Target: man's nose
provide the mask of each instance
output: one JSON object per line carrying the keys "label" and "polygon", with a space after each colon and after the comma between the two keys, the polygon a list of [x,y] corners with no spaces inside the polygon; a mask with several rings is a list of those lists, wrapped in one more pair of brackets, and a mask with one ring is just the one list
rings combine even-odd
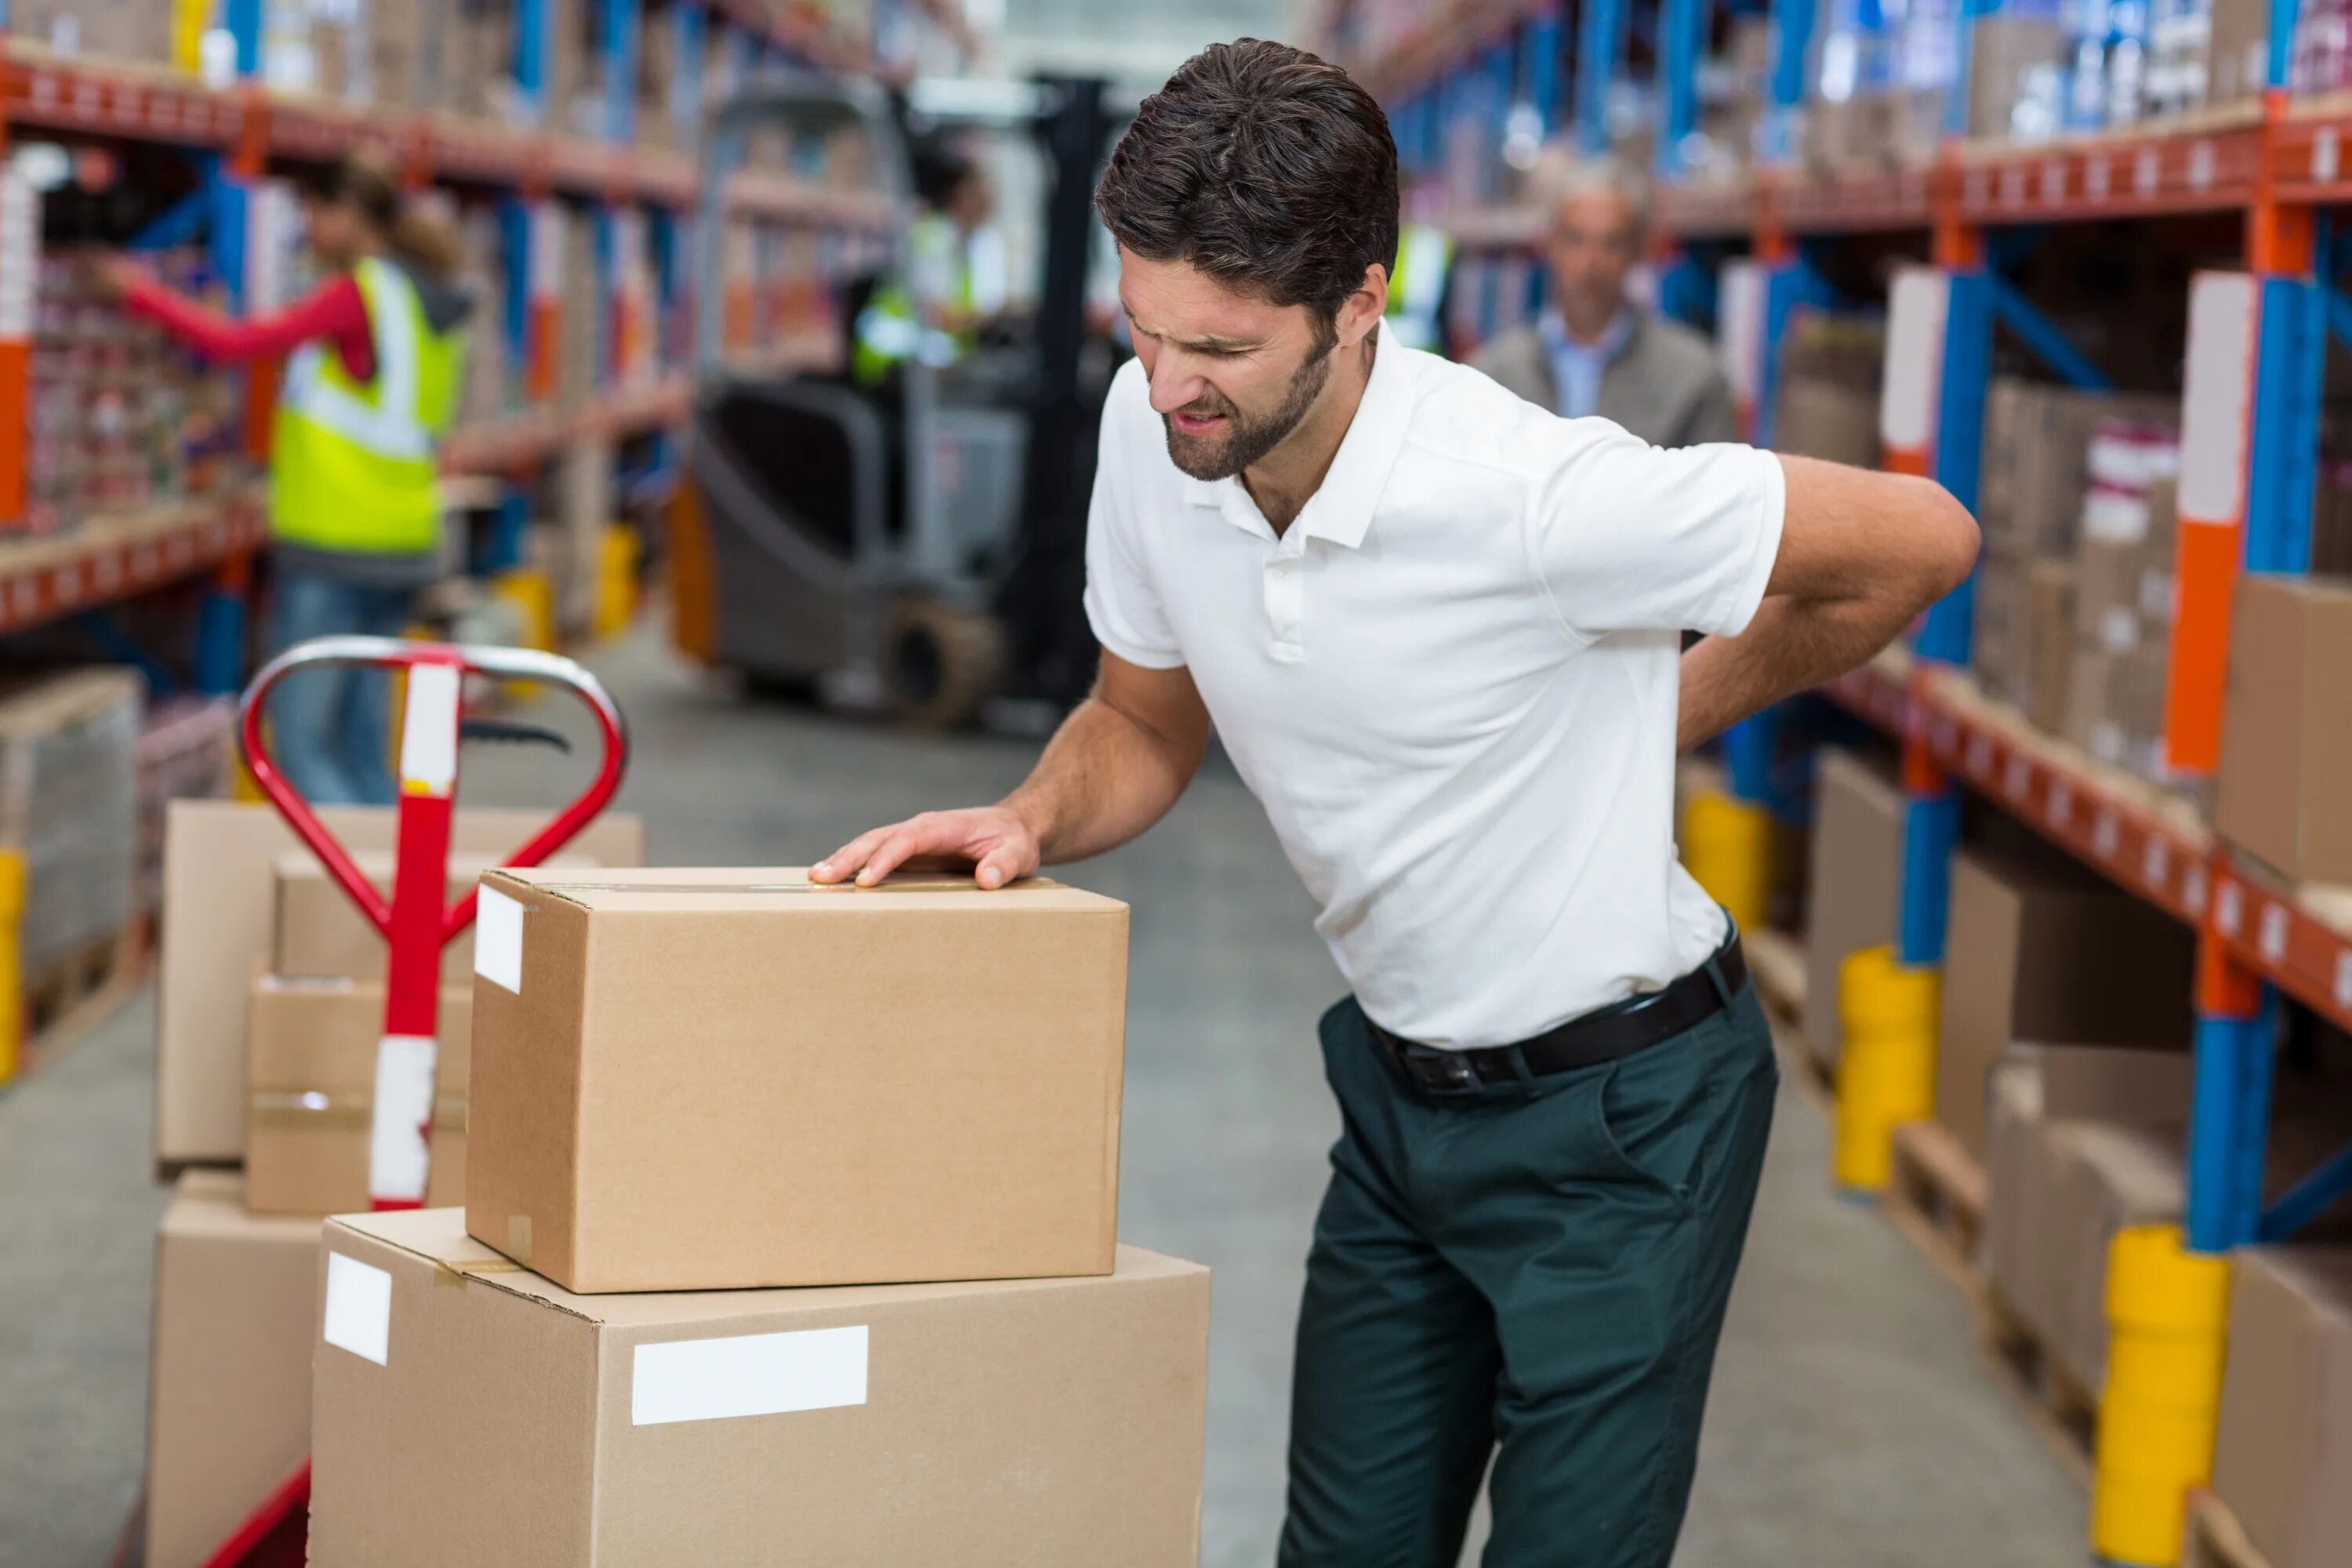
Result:
{"label": "man's nose", "polygon": [[1204,383],[1199,375],[1182,363],[1182,357],[1163,348],[1151,370],[1150,383],[1150,405],[1154,412],[1163,415],[1171,413],[1196,400],[1204,389]]}

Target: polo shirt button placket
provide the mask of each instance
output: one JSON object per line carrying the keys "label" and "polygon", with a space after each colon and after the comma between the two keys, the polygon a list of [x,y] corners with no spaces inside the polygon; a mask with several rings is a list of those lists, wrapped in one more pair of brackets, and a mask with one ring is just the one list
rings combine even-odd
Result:
{"label": "polo shirt button placket", "polygon": [[1303,563],[1297,554],[1286,550],[1275,555],[1265,567],[1264,597],[1269,629],[1268,653],[1279,662],[1297,662],[1302,659]]}

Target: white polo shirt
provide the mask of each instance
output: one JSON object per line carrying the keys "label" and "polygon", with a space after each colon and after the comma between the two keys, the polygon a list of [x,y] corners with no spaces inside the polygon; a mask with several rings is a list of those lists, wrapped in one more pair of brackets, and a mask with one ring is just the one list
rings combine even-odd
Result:
{"label": "white polo shirt", "polygon": [[1266,811],[1292,864],[1322,910],[1316,924],[1370,1018],[1407,1038],[1463,1048],[1508,1043],[1690,972],[1723,940],[1725,917],[1677,863],[1671,826],[1681,630],[1736,635],[1757,610],[1779,545],[1785,489],[1778,458],[1746,447],[1655,449],[1607,420],[1558,418],[1466,367],[1405,347],[1383,329],[1365,395],[1322,486],[1278,539],[1239,479],[1199,482],[1174,468],[1139,362],[1119,372],[1106,405],[1089,522],[1087,614],[1104,647],[1147,668],[1189,668],[1230,756]]}

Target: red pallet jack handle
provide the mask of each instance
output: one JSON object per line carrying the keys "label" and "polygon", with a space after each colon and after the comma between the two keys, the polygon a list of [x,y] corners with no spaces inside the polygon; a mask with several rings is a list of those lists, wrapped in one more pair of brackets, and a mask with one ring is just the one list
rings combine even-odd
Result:
{"label": "red pallet jack handle", "polygon": [[[463,680],[467,674],[564,687],[580,699],[598,722],[603,748],[598,774],[583,792],[503,863],[518,868],[538,865],[574,837],[607,805],[621,783],[628,750],[619,709],[592,675],[571,659],[532,650],[362,637],[332,637],[296,645],[262,668],[241,699],[237,735],[241,754],[257,784],[387,942],[386,1007],[377,1064],[370,1154],[370,1200],[376,1210],[420,1207],[429,1169],[441,951],[475,919],[478,891],[446,904],[447,863],[457,789]],[[398,763],[394,879],[390,900],[380,893],[277,765],[261,731],[267,696],[278,681],[295,670],[323,666],[362,666],[402,671],[407,676]],[[311,1470],[307,1460],[208,1558],[205,1568],[253,1563],[308,1505]]]}

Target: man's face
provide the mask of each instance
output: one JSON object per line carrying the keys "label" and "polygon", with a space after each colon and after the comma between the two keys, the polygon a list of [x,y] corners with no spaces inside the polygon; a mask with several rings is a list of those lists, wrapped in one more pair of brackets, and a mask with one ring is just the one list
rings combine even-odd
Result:
{"label": "man's face", "polygon": [[1328,324],[1319,333],[1311,311],[1305,306],[1280,306],[1234,291],[1184,261],[1150,261],[1121,247],[1120,294],[1139,357],[1150,379],[1151,407],[1164,418],[1171,458],[1182,472],[1208,481],[1234,477],[1257,463],[1289,436],[1311,408],[1328,379],[1332,337]]}
{"label": "man's face", "polygon": [[1627,277],[1638,258],[1639,241],[1631,201],[1622,194],[1603,191],[1574,194],[1563,199],[1555,210],[1549,248],[1551,282],[1562,313],[1570,325],[1589,332],[1597,331],[1617,313],[1623,301]]}

